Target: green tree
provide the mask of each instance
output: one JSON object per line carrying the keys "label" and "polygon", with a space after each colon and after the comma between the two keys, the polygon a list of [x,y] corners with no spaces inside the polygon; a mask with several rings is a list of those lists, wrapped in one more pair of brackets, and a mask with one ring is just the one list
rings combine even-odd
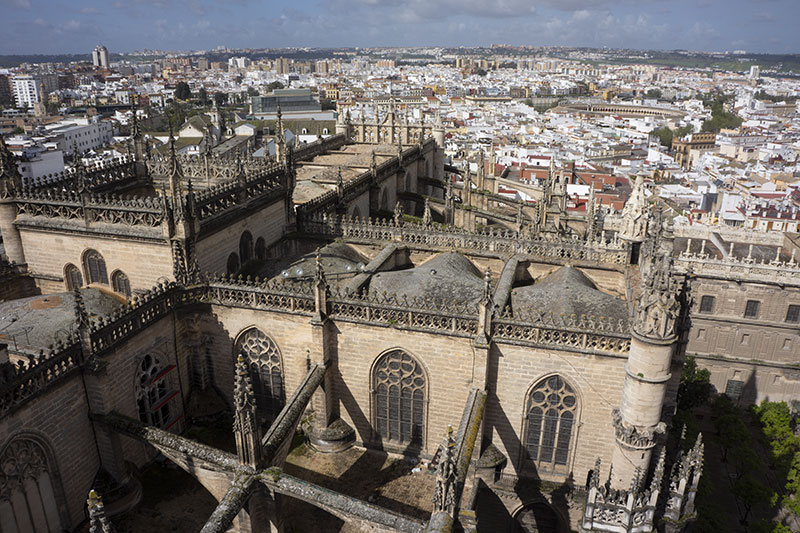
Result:
{"label": "green tree", "polygon": [[479,68],[478,70],[477,68],[476,74],[483,77],[487,75],[487,71],[483,69]]}
{"label": "green tree", "polygon": [[671,147],[672,142],[673,138],[673,134],[672,130],[667,127],[663,127],[652,131],[650,134],[659,139],[660,144],[666,147]]}
{"label": "green tree", "polygon": [[677,128],[673,131],[674,137],[679,139],[689,134],[694,132],[694,127],[690,124],[685,126]]}
{"label": "green tree", "polygon": [[732,490],[733,495],[741,502],[745,509],[745,514],[741,520],[742,524],[746,524],[749,516],[753,508],[772,505],[774,502],[774,493],[765,485],[750,474],[746,474],[734,483]]}
{"label": "green tree", "polygon": [[175,98],[181,100],[185,101],[191,99],[191,91],[189,85],[185,82],[181,81],[176,85],[175,92]]}
{"label": "green tree", "polygon": [[762,431],[771,446],[774,463],[784,471],[788,471],[793,461],[796,452],[800,451],[800,439],[794,435],[794,426],[791,412],[788,405],[784,402],[769,402],[765,400],[754,410],[762,426]]}
{"label": "green tree", "polygon": [[695,357],[687,356],[682,369],[678,393],[678,409],[689,411],[706,403],[708,400],[712,390],[710,382],[710,372],[706,369],[698,369]]}
{"label": "green tree", "polygon": [[205,87],[203,87],[199,90],[198,95],[198,100],[200,105],[206,107],[209,103],[209,99],[207,91]]}
{"label": "green tree", "polygon": [[228,99],[228,95],[226,93],[220,92],[216,92],[214,95],[214,100],[217,106],[221,107],[226,103]]}
{"label": "green tree", "polygon": [[646,92],[646,97],[658,99],[662,97],[662,91],[659,89],[651,89]]}
{"label": "green tree", "polygon": [[248,86],[247,91],[248,96],[258,96],[259,94],[258,90],[253,87],[249,87]]}
{"label": "green tree", "polygon": [[274,81],[267,85],[267,89],[270,93],[271,92],[277,89],[283,89],[284,87],[283,83],[279,81]]}

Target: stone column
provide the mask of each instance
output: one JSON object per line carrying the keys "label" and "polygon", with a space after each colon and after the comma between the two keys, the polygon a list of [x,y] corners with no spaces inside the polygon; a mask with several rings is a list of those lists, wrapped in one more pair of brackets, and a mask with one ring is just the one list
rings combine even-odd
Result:
{"label": "stone column", "polygon": [[325,278],[318,250],[316,258],[315,285],[315,316],[311,319],[312,333],[312,343],[309,352],[309,365],[318,364],[327,368],[323,384],[315,390],[311,402],[313,413],[311,422],[306,429],[309,436],[309,443],[315,450],[325,453],[334,453],[349,448],[355,440],[355,431],[340,418],[333,391],[333,381],[337,373],[335,337],[334,326],[328,318],[328,299],[329,287]]}
{"label": "stone column", "polygon": [[612,486],[617,489],[627,489],[637,474],[645,475],[649,466],[652,451],[658,437],[666,428],[661,419],[666,389],[671,376],[670,366],[677,339],[675,327],[680,307],[678,299],[679,286],[672,274],[672,259],[670,253],[643,257],[642,274],[642,289],[637,301],[632,327],[632,337],[620,407],[613,412],[613,421],[616,437],[616,444],[612,458]]}
{"label": "stone column", "polygon": [[2,234],[5,252],[10,262],[22,265],[26,263],[20,233],[14,225],[16,219],[17,213],[16,203],[10,198],[0,199],[0,234]]}

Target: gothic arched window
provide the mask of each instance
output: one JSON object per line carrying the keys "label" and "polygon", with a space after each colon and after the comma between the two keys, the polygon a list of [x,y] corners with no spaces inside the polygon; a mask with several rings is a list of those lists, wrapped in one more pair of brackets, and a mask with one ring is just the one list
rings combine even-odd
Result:
{"label": "gothic arched window", "polygon": [[552,469],[558,466],[567,466],[571,440],[577,416],[577,395],[571,386],[560,376],[554,375],[543,379],[533,387],[528,398],[526,440],[526,450],[529,458],[536,464],[537,468]]}
{"label": "gothic arched window", "polygon": [[412,357],[403,351],[395,350],[382,355],[374,366],[372,377],[373,403],[373,427],[383,440],[422,447],[424,435],[424,418],[426,378],[421,365]]}
{"label": "gothic arched window", "polygon": [[136,395],[140,420],[146,424],[164,428],[168,424],[171,418],[169,399],[174,395],[168,379],[168,369],[164,367],[156,357],[148,354],[140,362],[136,382]]}
{"label": "gothic arched window", "polygon": [[235,355],[242,354],[247,361],[253,386],[260,422],[265,423],[271,423],[283,407],[285,402],[281,357],[276,343],[267,335],[256,328],[250,328],[240,335],[235,345]]}
{"label": "gothic arched window", "polygon": [[239,255],[241,264],[245,264],[252,258],[253,252],[253,240],[252,235],[249,231],[245,231],[241,236],[239,246]]}
{"label": "gothic arched window", "polygon": [[126,274],[121,271],[117,270],[112,275],[112,286],[114,291],[118,293],[123,294],[126,298],[130,298],[131,294],[131,289],[129,279]]}
{"label": "gothic arched window", "polygon": [[17,437],[7,444],[0,455],[0,531],[37,531],[48,532],[63,531],[55,495],[55,476],[51,475],[52,467],[49,463],[48,456],[43,445],[37,439],[26,437]]}
{"label": "gothic arched window", "polygon": [[239,258],[236,253],[231,253],[228,258],[227,263],[227,273],[232,274],[236,273],[239,269],[240,265]]}
{"label": "gothic arched window", "polygon": [[90,283],[108,284],[108,278],[105,261],[100,253],[95,250],[88,250],[84,256],[85,269],[87,281]]}
{"label": "gothic arched window", "polygon": [[266,260],[266,248],[265,241],[263,237],[259,237],[256,241],[255,248],[255,253],[256,259],[261,260]]}
{"label": "gothic arched window", "polygon": [[82,287],[83,283],[83,279],[80,270],[73,264],[70,263],[65,266],[64,271],[64,278],[66,285],[67,290],[71,291],[77,288]]}

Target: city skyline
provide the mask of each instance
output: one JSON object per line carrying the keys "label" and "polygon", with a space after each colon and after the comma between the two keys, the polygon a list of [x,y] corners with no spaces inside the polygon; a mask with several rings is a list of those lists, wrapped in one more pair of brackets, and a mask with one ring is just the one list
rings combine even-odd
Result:
{"label": "city skyline", "polygon": [[0,47],[0,54],[88,53],[100,42],[113,53],[144,49],[201,50],[223,45],[236,48],[298,47],[486,46],[492,43],[543,46],[553,45],[645,49],[680,49],[713,51],[738,50],[768,53],[793,53],[800,50],[800,38],[791,28],[792,22],[800,16],[800,5],[790,0],[701,0],[697,2],[682,0],[666,5],[652,1],[639,2],[600,0],[537,1],[505,0],[490,5],[472,0],[457,2],[453,0],[411,1],[397,5],[387,0],[279,1],[270,3],[242,0],[225,4],[211,0],[140,0],[108,3],[80,2],[68,5],[59,0],[0,0],[0,8],[9,24],[7,38]]}

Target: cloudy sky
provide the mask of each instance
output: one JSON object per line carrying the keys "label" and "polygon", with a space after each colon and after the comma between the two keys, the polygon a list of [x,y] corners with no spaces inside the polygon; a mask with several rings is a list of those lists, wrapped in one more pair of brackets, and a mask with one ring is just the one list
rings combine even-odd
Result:
{"label": "cloudy sky", "polygon": [[230,47],[345,46],[475,46],[488,44],[599,46],[651,49],[681,49],[719,51],[741,49],[758,52],[800,53],[800,34],[795,27],[800,19],[800,0],[345,0],[108,0],[102,3],[78,0],[0,0],[0,22],[3,32],[0,54],[47,53],[87,53],[100,42],[114,52],[147,48],[183,50],[209,49],[221,44]]}

